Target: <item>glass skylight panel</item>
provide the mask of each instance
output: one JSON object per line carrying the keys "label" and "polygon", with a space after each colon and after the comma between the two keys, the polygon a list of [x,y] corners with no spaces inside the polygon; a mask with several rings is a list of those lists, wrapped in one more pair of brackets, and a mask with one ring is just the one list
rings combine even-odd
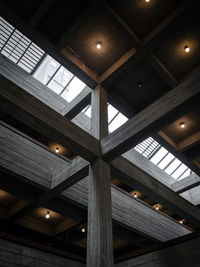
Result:
{"label": "glass skylight panel", "polygon": [[165,171],[167,171],[165,172],[169,174],[169,175],[173,174],[174,171],[180,166],[181,162],[181,161],[176,158],[175,159],[168,167],[167,167]]}
{"label": "glass skylight panel", "polygon": [[141,154],[146,157],[149,158],[150,158],[160,146],[153,138],[150,137],[148,138],[136,146],[135,149],[136,150]]}
{"label": "glass skylight panel", "polygon": [[29,73],[32,72],[37,65],[38,63],[44,55],[45,54],[43,50],[41,49],[29,39],[2,18],[0,16],[0,52]]}
{"label": "glass skylight panel", "polygon": [[180,180],[187,177],[191,175],[191,173],[192,173],[190,169],[189,168],[176,180]]}
{"label": "glass skylight panel", "polygon": [[150,161],[154,163],[156,165],[162,160],[160,159],[164,159],[162,158],[169,152],[163,147],[161,147],[157,153],[152,157]]}
{"label": "glass skylight panel", "polygon": [[48,84],[48,87],[58,94],[60,94],[68,83],[70,82],[73,77],[73,74],[67,70],[63,67],[60,67],[54,75]]}
{"label": "glass skylight panel", "polygon": [[123,114],[119,113],[116,117],[109,125],[109,132],[113,132],[114,131],[122,125],[128,120]]}
{"label": "glass skylight panel", "polygon": [[118,114],[116,113],[118,113],[120,112],[116,109],[110,104],[108,104],[108,123],[110,123],[113,118]]}
{"label": "glass skylight panel", "polygon": [[33,76],[42,83],[46,85],[48,84],[53,75],[55,75],[55,74],[59,67],[60,69],[60,64],[48,55],[47,55],[41,64],[36,71]]}
{"label": "glass skylight panel", "polygon": [[152,138],[150,137],[145,140],[137,145],[134,149],[139,153],[144,156],[148,158],[149,160],[175,179],[178,180],[182,179],[190,175],[191,175],[192,171],[172,154],[170,153],[163,147]]}
{"label": "glass skylight panel", "polygon": [[79,79],[76,77],[74,78],[73,78],[66,89],[61,95],[61,96],[69,102],[71,102],[83,89],[86,85]]}
{"label": "glass skylight panel", "polygon": [[170,153],[168,153],[159,164],[158,167],[162,169],[164,169],[175,157]]}
{"label": "glass skylight panel", "polygon": [[53,91],[56,93],[61,95],[66,101],[71,102],[83,89],[86,85],[79,79],[72,74],[72,73],[62,66],[59,63],[49,56],[47,56],[35,73],[34,76],[36,78],[41,82],[47,86]]}
{"label": "glass skylight panel", "polygon": [[180,165],[180,166],[172,175],[173,178],[177,179],[182,175],[185,170],[186,172],[187,166],[183,164]]}
{"label": "glass skylight panel", "polygon": [[84,112],[86,116],[89,116],[87,117],[91,118],[91,105],[90,105],[86,107]]}

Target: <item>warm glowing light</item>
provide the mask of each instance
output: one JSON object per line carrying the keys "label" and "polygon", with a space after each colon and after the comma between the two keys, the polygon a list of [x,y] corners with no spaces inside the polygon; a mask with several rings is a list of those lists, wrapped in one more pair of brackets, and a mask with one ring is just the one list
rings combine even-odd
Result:
{"label": "warm glowing light", "polygon": [[82,231],[84,233],[86,231],[85,228],[82,228],[81,232]]}
{"label": "warm glowing light", "polygon": [[182,224],[183,224],[183,220],[180,220],[179,223]]}
{"label": "warm glowing light", "polygon": [[98,48],[96,49],[101,49],[102,46],[101,43],[97,43],[96,47]]}
{"label": "warm glowing light", "polygon": [[157,205],[155,208],[158,212],[159,208]]}
{"label": "warm glowing light", "polygon": [[57,146],[55,151],[57,152],[55,153],[59,153],[59,148]]}
{"label": "warm glowing light", "polygon": [[137,198],[137,193],[134,193],[134,197]]}
{"label": "warm glowing light", "polygon": [[184,122],[181,122],[180,125],[181,128],[185,128],[185,126]]}
{"label": "warm glowing light", "polygon": [[146,3],[150,2],[150,0],[145,0]]}
{"label": "warm glowing light", "polygon": [[47,218],[45,219],[49,219],[50,217],[50,212],[48,210],[47,213],[45,217]]}
{"label": "warm glowing light", "polygon": [[190,48],[186,45],[184,48],[186,53],[190,52]]}

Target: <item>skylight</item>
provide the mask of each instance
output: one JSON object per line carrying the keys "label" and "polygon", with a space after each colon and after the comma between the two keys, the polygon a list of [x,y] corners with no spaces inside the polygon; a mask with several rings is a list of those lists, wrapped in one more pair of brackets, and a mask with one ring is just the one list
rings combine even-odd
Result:
{"label": "skylight", "polygon": [[67,102],[71,102],[83,89],[86,85],[69,71],[60,64],[55,60],[48,55],[40,48],[25,36],[19,31],[1,17],[0,18],[0,52],[26,71],[31,74],[37,79],[57,94],[64,98]]}
{"label": "skylight", "polygon": [[134,148],[137,152],[141,154],[145,157],[147,158],[161,169],[171,176],[176,180],[180,180],[190,175],[191,175],[192,171],[184,164],[167,150],[163,147],[151,137],[149,137]]}
{"label": "skylight", "polygon": [[[125,123],[128,119],[121,113],[110,104],[108,104],[108,127],[109,133],[113,132],[115,130]],[[84,109],[81,111],[90,118],[91,118],[91,104]]]}
{"label": "skylight", "polygon": [[56,93],[63,97],[66,101],[71,102],[83,89],[86,85],[69,71],[52,58],[48,55],[45,59],[40,65],[33,76],[41,82],[47,86]]}
{"label": "skylight", "polygon": [[1,17],[0,18],[0,52],[22,68],[29,73],[33,71],[45,54],[43,50],[41,49],[19,31],[16,29]]}

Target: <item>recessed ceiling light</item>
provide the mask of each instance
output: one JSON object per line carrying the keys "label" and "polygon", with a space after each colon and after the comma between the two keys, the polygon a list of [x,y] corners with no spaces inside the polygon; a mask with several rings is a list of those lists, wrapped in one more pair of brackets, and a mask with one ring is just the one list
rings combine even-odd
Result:
{"label": "recessed ceiling light", "polygon": [[150,0],[145,0],[146,3],[150,2]]}
{"label": "recessed ceiling light", "polygon": [[96,49],[101,49],[102,46],[101,43],[97,43],[96,47],[98,48]]}
{"label": "recessed ceiling light", "polygon": [[55,153],[59,153],[59,148],[57,146],[55,151],[57,152]]}
{"label": "recessed ceiling light", "polygon": [[84,233],[86,231],[84,227],[80,230]]}
{"label": "recessed ceiling light", "polygon": [[185,128],[185,123],[183,122],[181,122],[180,125],[181,128]]}
{"label": "recessed ceiling light", "polygon": [[48,210],[47,213],[45,217],[47,218],[45,219],[49,219],[50,217],[50,212]]}
{"label": "recessed ceiling light", "polygon": [[134,197],[137,198],[137,193],[134,193]]}
{"label": "recessed ceiling light", "polygon": [[180,220],[179,223],[182,224],[183,224],[183,220]]}
{"label": "recessed ceiling light", "polygon": [[186,53],[190,52],[190,48],[186,45],[184,48]]}
{"label": "recessed ceiling light", "polygon": [[160,208],[156,205],[155,209],[158,211],[159,209]]}

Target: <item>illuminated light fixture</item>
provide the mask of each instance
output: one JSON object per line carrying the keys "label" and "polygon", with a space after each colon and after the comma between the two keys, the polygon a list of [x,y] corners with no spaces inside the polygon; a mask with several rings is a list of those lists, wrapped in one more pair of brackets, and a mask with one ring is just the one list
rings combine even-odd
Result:
{"label": "illuminated light fixture", "polygon": [[190,48],[186,45],[184,48],[186,53],[190,52]]}
{"label": "illuminated light fixture", "polygon": [[57,152],[55,153],[59,153],[59,148],[57,146],[55,151]]}
{"label": "illuminated light fixture", "polygon": [[82,233],[84,233],[86,231],[84,227],[81,229]]}
{"label": "illuminated light fixture", "polygon": [[145,0],[146,3],[150,2],[150,0]]}
{"label": "illuminated light fixture", "polygon": [[137,198],[137,193],[134,193],[134,197]]}
{"label": "illuminated light fixture", "polygon": [[179,220],[179,223],[182,224],[183,224],[183,220]]}
{"label": "illuminated light fixture", "polygon": [[142,83],[140,82],[138,82],[138,88],[142,88]]}
{"label": "illuminated light fixture", "polygon": [[156,205],[155,209],[158,211],[159,209],[160,208]]}
{"label": "illuminated light fixture", "polygon": [[101,49],[102,46],[101,43],[97,43],[96,46],[97,49]]}
{"label": "illuminated light fixture", "polygon": [[184,122],[181,122],[180,125],[181,128],[185,128],[185,126]]}
{"label": "illuminated light fixture", "polygon": [[47,213],[45,217],[47,218],[45,219],[49,219],[50,217],[50,212],[48,210]]}

